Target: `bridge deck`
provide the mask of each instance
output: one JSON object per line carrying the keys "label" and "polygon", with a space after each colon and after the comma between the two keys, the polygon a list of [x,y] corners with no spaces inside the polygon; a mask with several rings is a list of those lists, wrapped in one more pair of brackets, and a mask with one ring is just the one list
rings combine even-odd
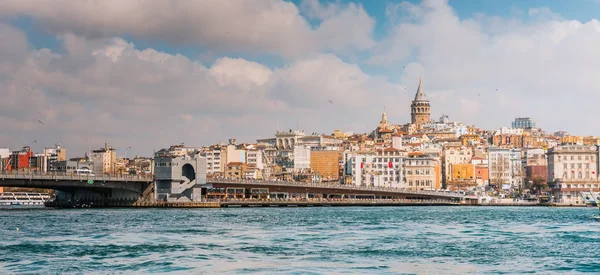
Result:
{"label": "bridge deck", "polygon": [[335,184],[315,183],[280,181],[241,180],[211,178],[207,179],[207,184],[225,184],[248,185],[249,187],[256,186],[267,186],[290,187],[299,187],[315,189],[330,189],[354,191],[375,192],[397,193],[401,194],[414,195],[449,198],[463,198],[462,194],[451,192],[435,191],[415,190],[398,188],[386,187],[363,186],[347,185]]}
{"label": "bridge deck", "polygon": [[97,176],[81,175],[61,173],[45,173],[41,174],[31,173],[0,173],[0,180],[13,180],[17,179],[42,180],[51,180],[74,181],[86,181],[91,180],[99,182],[154,182],[152,177],[133,175],[127,175],[113,176],[101,175]]}

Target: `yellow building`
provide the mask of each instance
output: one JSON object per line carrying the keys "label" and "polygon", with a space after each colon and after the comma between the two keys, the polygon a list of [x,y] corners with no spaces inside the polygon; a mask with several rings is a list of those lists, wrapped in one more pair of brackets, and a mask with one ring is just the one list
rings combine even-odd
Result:
{"label": "yellow building", "polygon": [[226,175],[228,178],[243,179],[245,172],[248,168],[248,167],[245,163],[239,162],[231,162],[227,164],[226,169]]}
{"label": "yellow building", "polygon": [[344,139],[348,138],[347,134],[346,133],[339,130],[334,130],[333,137],[339,139]]}
{"label": "yellow building", "polygon": [[565,136],[561,139],[561,143],[564,144],[583,144],[583,138],[579,136],[567,136],[569,135]]}
{"label": "yellow building", "polygon": [[441,182],[442,177],[441,172],[441,165],[437,164],[434,167],[435,172],[436,176],[435,181],[435,189],[438,190],[442,189],[442,180]]}
{"label": "yellow building", "polygon": [[424,134],[428,136],[428,137],[432,137],[436,139],[452,139],[456,138],[456,133],[454,132],[429,132]]}
{"label": "yellow building", "polygon": [[600,139],[599,137],[591,136],[586,136],[588,137],[583,137],[583,145],[592,146],[596,145],[600,145]]}
{"label": "yellow building", "polygon": [[339,178],[339,161],[341,157],[341,152],[336,150],[312,150],[310,154],[310,165],[313,172],[321,176],[325,180],[334,180]]}
{"label": "yellow building", "polygon": [[474,180],[476,179],[475,172],[475,165],[473,164],[452,164],[452,168],[451,181],[457,181]]}

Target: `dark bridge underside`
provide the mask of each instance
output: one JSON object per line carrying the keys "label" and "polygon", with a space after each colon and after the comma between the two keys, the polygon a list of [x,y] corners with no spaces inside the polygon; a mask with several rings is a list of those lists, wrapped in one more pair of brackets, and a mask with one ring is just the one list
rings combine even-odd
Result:
{"label": "dark bridge underside", "polygon": [[102,182],[96,181],[88,183],[88,180],[50,180],[28,179],[5,179],[0,181],[0,186],[7,187],[35,188],[50,189],[62,191],[71,191],[81,189],[89,190],[98,193],[103,193],[110,192],[114,189],[122,190],[141,195],[145,189],[152,182],[138,182],[110,181]]}

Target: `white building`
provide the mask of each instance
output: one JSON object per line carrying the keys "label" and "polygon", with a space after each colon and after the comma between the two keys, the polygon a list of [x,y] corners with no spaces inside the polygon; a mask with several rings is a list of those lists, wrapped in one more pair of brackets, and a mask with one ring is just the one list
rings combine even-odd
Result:
{"label": "white building", "polygon": [[246,151],[243,149],[238,149],[236,145],[231,143],[226,146],[225,153],[225,162],[221,166],[225,166],[230,163],[235,162],[240,162],[245,163],[246,161]]}
{"label": "white building", "polygon": [[294,172],[300,172],[304,170],[310,169],[310,156],[311,148],[308,146],[295,146],[293,150],[293,168]]}
{"label": "white building", "polygon": [[105,147],[96,150],[92,150],[91,154],[89,155],[89,159],[93,164],[93,173],[97,175],[116,173],[116,149],[112,148],[108,143],[105,143]]}
{"label": "white building", "polygon": [[340,146],[343,142],[342,140],[331,136],[315,134],[310,135],[306,135],[304,131],[290,129],[289,131],[277,131],[275,135],[275,144],[278,149],[292,149],[296,146],[308,146],[312,147],[333,146]]}
{"label": "white building", "polygon": [[261,150],[257,149],[248,149],[250,150],[246,150],[246,163],[250,166],[255,167],[259,169],[264,169],[263,158],[263,154]]}
{"label": "white building", "polygon": [[547,166],[546,152],[544,149],[538,148],[540,149],[526,149],[523,151],[524,155],[523,160],[524,166],[536,165]]}
{"label": "white building", "polygon": [[460,137],[460,136],[468,133],[468,127],[460,122],[452,122],[447,115],[443,115],[438,121],[431,121],[427,123],[423,124],[423,129],[436,132],[451,132],[455,133],[456,137]]}
{"label": "white building", "polygon": [[398,135],[394,135],[393,137],[392,135],[392,148],[399,150],[403,149],[403,147],[402,140],[403,140],[402,136]]}
{"label": "white building", "polygon": [[8,148],[0,148],[0,171],[4,170],[4,162],[3,160],[10,157],[11,153],[10,149]]}
{"label": "white building", "polygon": [[346,175],[352,176],[352,184],[359,186],[375,186],[397,188],[404,188],[406,184],[402,181],[403,175],[403,168],[402,166],[403,152],[393,148],[387,148],[382,150],[367,152],[355,152],[347,155],[347,160],[345,168]]}
{"label": "white building", "polygon": [[437,186],[436,185],[436,174],[435,170],[436,160],[431,157],[423,156],[421,157],[413,157],[404,159],[403,164],[404,168],[405,180],[407,188],[417,190],[435,190]]}
{"label": "white building", "polygon": [[584,202],[579,192],[588,192],[591,188],[596,192],[600,191],[600,184],[598,176],[598,150],[596,146],[570,145],[563,145],[549,149],[548,154],[548,178],[549,186],[552,190],[553,201],[557,203],[568,204],[583,204]]}
{"label": "white building", "polygon": [[213,146],[207,147],[201,149],[200,155],[206,158],[207,162],[207,174],[221,173],[225,171],[225,164],[224,166],[221,160],[222,158],[222,153],[221,146],[215,145],[217,146]]}
{"label": "white building", "polygon": [[495,131],[494,134],[495,135],[523,135],[525,129],[519,128],[501,127],[501,128]]}
{"label": "white building", "polygon": [[305,136],[305,135],[304,131],[296,130],[291,130],[291,128],[288,132],[284,131],[277,131],[275,135],[276,139],[276,147],[280,149],[290,149],[294,148],[300,138]]}
{"label": "white building", "polygon": [[548,151],[548,181],[551,182],[557,180],[561,181],[572,180],[582,180],[597,179],[597,174],[598,170],[597,163],[597,151],[595,146],[569,145],[563,145],[552,148]]}
{"label": "white building", "polygon": [[521,159],[521,149],[494,148],[490,148],[488,155],[489,179],[491,184],[496,185],[505,190],[516,188],[518,188],[522,185],[524,174]]}

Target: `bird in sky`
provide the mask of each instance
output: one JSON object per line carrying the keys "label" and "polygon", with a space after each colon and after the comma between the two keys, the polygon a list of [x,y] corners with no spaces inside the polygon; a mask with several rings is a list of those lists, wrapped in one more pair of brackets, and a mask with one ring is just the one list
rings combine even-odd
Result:
{"label": "bird in sky", "polygon": [[332,100],[329,100],[330,103],[333,104]]}
{"label": "bird in sky", "polygon": [[41,120],[37,120],[40,124],[44,125],[44,124]]}

